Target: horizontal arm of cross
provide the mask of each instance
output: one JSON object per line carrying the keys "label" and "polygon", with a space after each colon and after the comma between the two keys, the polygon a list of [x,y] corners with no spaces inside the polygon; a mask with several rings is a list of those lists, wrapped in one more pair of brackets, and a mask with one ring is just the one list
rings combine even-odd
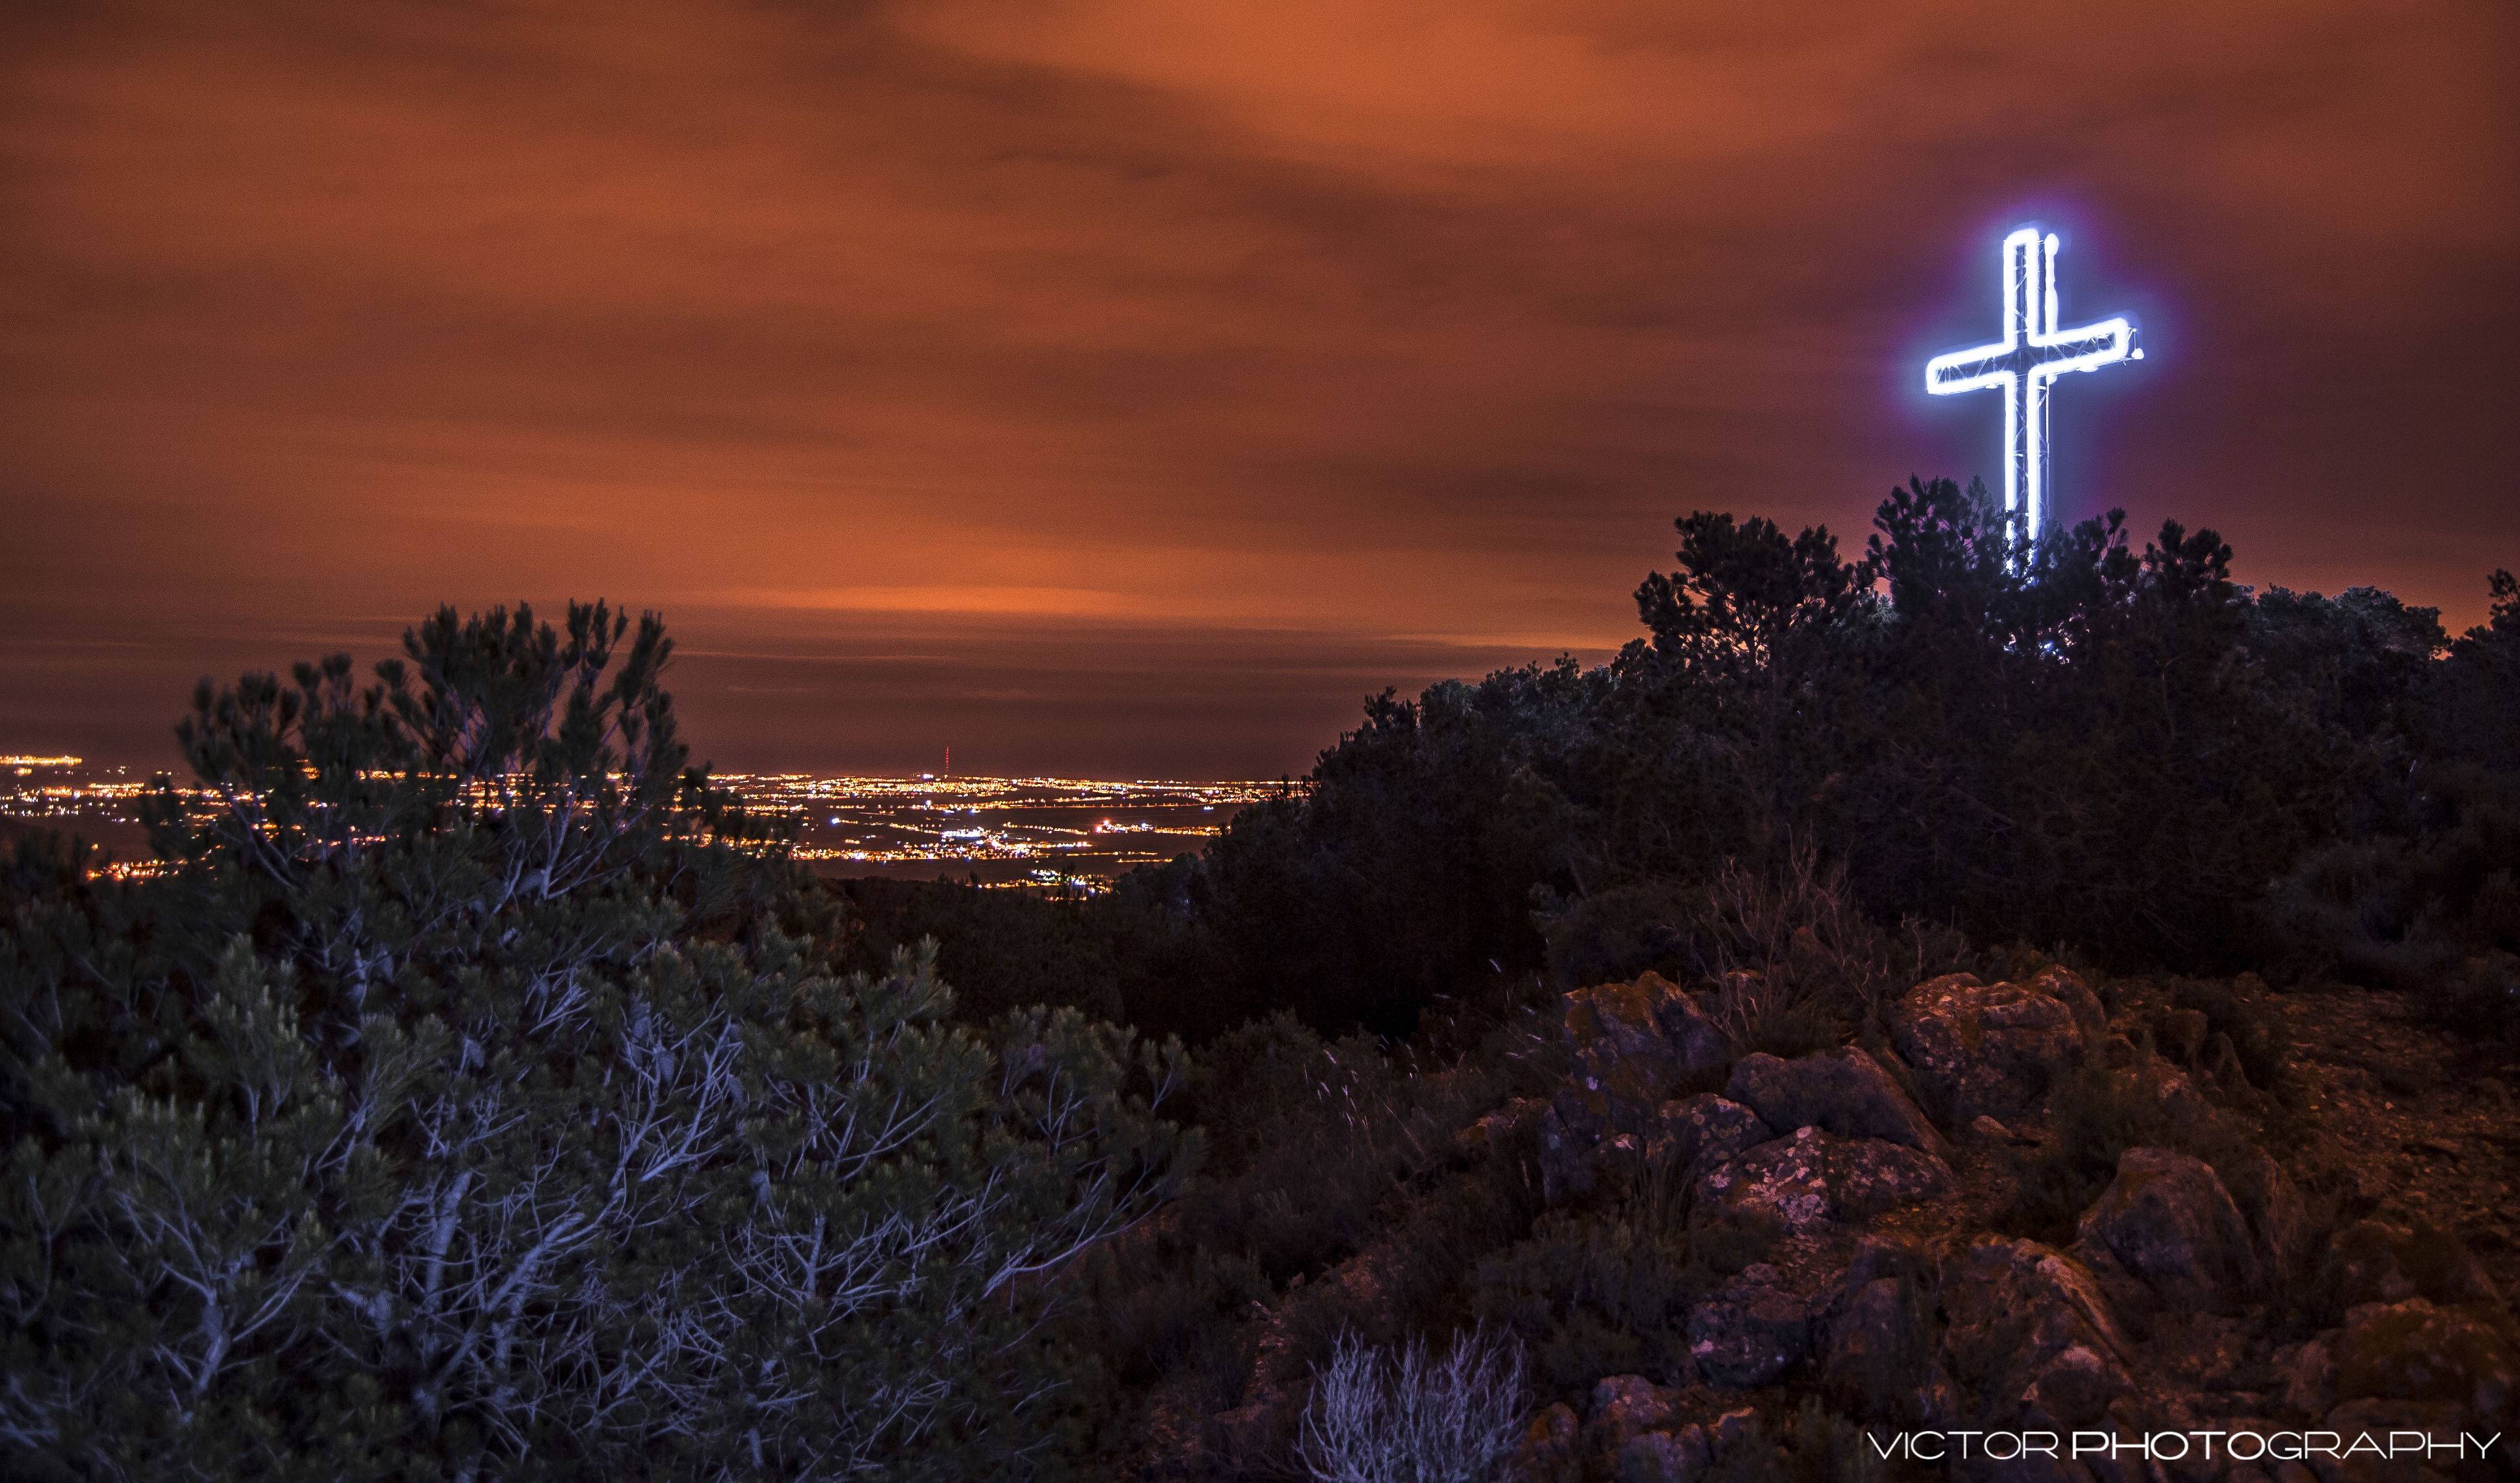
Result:
{"label": "horizontal arm of cross", "polygon": [[1926,390],[1937,395],[2002,385],[2023,374],[2048,378],[2125,359],[2133,345],[2133,330],[2125,319],[2113,319],[2053,336],[2038,336],[2025,343],[1985,345],[1935,357],[1927,366]]}

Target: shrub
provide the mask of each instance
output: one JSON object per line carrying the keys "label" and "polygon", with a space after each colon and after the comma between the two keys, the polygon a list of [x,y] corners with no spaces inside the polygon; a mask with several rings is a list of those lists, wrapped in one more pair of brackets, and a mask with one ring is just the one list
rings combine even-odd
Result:
{"label": "shrub", "polygon": [[1470,1301],[1478,1318],[1512,1332],[1533,1350],[1541,1381],[1557,1390],[1578,1389],[1606,1374],[1634,1371],[1675,1384],[1688,1371],[1684,1326],[1688,1307],[1762,1256],[1774,1245],[1775,1232],[1757,1224],[1728,1220],[1690,1227],[1687,1189],[1674,1174],[1648,1170],[1635,1189],[1598,1211],[1552,1211],[1535,1220],[1530,1236],[1477,1263]]}
{"label": "shrub", "polygon": [[0,1471],[23,1477],[834,1477],[869,1471],[949,1476],[1047,1470],[1077,1417],[1086,1371],[1051,1339],[1056,1269],[1163,1197],[1197,1146],[1153,1113],[1182,1076],[1181,1057],[1068,1011],[1010,1014],[981,1034],[951,1026],[932,948],[896,955],[882,974],[839,974],[830,899],[775,858],[733,844],[753,834],[686,762],[658,678],[669,648],[652,619],[623,653],[626,620],[573,607],[563,635],[519,614],[431,619],[363,693],[343,657],[201,694],[182,738],[197,773],[226,802],[202,821],[158,811],[168,875],[125,886],[20,865],[0,905]]}
{"label": "shrub", "polygon": [[1525,1383],[1522,1354],[1510,1338],[1477,1328],[1457,1337],[1441,1361],[1432,1360],[1422,1337],[1412,1339],[1395,1357],[1351,1335],[1340,1340],[1328,1365],[1318,1371],[1301,1426],[1297,1457],[1317,1483],[1486,1483],[1503,1473],[1518,1441]]}

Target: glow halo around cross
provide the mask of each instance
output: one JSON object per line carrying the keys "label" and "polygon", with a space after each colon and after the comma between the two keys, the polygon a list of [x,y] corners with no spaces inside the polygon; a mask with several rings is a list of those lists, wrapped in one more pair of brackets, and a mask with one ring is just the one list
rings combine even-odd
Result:
{"label": "glow halo around cross", "polygon": [[2047,517],[2049,387],[2061,376],[2142,356],[2133,322],[2122,315],[2071,330],[2058,330],[2057,259],[2060,238],[2036,226],[2022,226],[2003,239],[2002,340],[1936,356],[1926,363],[1925,390],[1936,396],[1996,387],[2003,392],[2005,459],[2003,506],[2010,525],[2018,516],[2017,534],[2033,542],[2045,531]]}

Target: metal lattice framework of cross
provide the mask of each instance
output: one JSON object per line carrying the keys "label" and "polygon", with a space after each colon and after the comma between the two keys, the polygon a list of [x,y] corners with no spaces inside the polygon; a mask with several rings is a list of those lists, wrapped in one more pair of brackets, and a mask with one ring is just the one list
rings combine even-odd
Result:
{"label": "metal lattice framework of cross", "polygon": [[2033,540],[2045,533],[2048,499],[2048,446],[2049,394],[2054,380],[2066,374],[2142,357],[2132,322],[2120,316],[2072,330],[2058,330],[2056,272],[2059,237],[2026,225],[2003,239],[2003,329],[2001,342],[1938,355],[1926,364],[1926,390],[1935,396],[1995,387],[2002,390],[2006,456],[2003,504],[2008,519],[2018,516],[2018,533]]}

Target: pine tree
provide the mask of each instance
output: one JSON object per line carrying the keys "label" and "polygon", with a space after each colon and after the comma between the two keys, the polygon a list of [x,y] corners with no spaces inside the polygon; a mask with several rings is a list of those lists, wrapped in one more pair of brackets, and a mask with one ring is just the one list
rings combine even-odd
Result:
{"label": "pine tree", "polygon": [[162,789],[153,815],[164,875],[124,884],[86,876],[65,858],[22,853],[0,908],[0,1471],[46,1478],[782,1477],[1017,1475],[1056,1470],[1081,1371],[1051,1325],[1060,1264],[1162,1198],[1195,1149],[1156,1109],[1183,1070],[1180,1055],[1066,1011],[1009,1015],[985,1035],[951,1027],[930,943],[875,976],[834,971],[845,918],[689,760],[660,679],[671,651],[660,624],[575,604],[559,630],[521,609],[466,619],[441,609],[362,688],[343,656],[201,693],[179,735],[212,808]]}

